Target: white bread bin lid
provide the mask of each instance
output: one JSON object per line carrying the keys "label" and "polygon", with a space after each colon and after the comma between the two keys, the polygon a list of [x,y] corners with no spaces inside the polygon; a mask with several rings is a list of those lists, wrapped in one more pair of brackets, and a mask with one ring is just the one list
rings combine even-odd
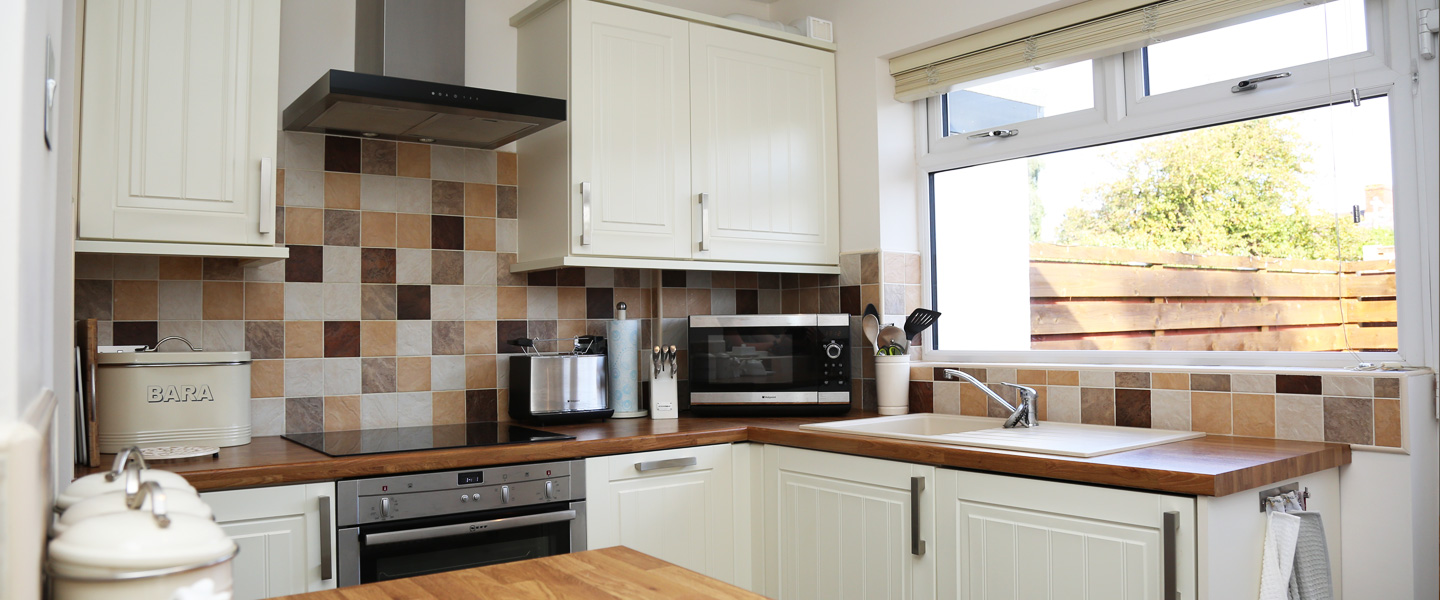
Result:
{"label": "white bread bin lid", "polygon": [[[85,499],[65,510],[53,527],[54,532],[58,535],[80,522],[93,517],[132,510],[127,505],[127,494],[123,491],[102,494]],[[167,487],[166,508],[169,515],[185,514],[213,521],[213,509],[196,495],[182,491],[176,492]],[[152,500],[147,495],[138,510],[148,513],[152,508]]]}
{"label": "white bread bin lid", "polygon": [[[98,364],[107,366],[120,365],[235,365],[251,362],[251,354],[247,351],[204,351],[200,348],[196,348],[189,340],[179,336],[169,336],[158,341],[155,345],[142,348],[138,351],[102,352],[97,355]],[[168,342],[179,342],[184,344],[188,351],[176,352],[159,352],[158,348]]]}
{"label": "white bread bin lid", "polygon": [[[186,514],[169,514],[168,510],[128,510],[98,516],[80,521],[53,540],[49,545],[52,571],[57,575],[75,577],[103,577],[130,572],[177,568],[201,567],[228,559],[236,551],[236,545],[213,520]],[[146,492],[155,491],[155,484],[145,484]]]}
{"label": "white bread bin lid", "polygon": [[[58,509],[65,510],[86,499],[99,495],[118,491],[123,493],[125,489],[125,478],[121,476],[107,481],[107,473],[95,473],[81,478],[70,484],[56,499]],[[172,496],[183,494],[196,495],[194,488],[181,476],[171,472],[146,468],[139,471],[142,482],[153,481],[159,484]]]}

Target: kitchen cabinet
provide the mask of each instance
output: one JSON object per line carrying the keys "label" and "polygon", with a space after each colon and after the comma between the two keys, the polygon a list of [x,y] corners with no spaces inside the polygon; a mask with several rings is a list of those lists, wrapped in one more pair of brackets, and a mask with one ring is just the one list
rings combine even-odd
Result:
{"label": "kitchen cabinet", "polygon": [[697,14],[622,1],[541,0],[511,20],[518,29],[519,92],[567,99],[568,121],[521,140],[520,259],[513,272],[575,265],[838,273],[838,188],[833,54],[819,41]]}
{"label": "kitchen cabinet", "polygon": [[334,511],[334,483],[316,483],[241,490],[209,492],[200,495],[212,508],[219,526],[238,544],[240,551],[234,560],[234,600],[251,600],[334,588],[334,550],[335,546]]}
{"label": "kitchen cabinet", "polygon": [[738,474],[732,454],[740,449],[729,444],[586,458],[587,543],[589,549],[623,545],[725,582],[745,586],[748,582],[748,567],[739,560],[750,555],[748,550],[739,552],[736,514],[738,502],[750,497],[743,467]]}
{"label": "kitchen cabinet", "polygon": [[764,447],[765,594],[782,600],[803,599],[918,599],[935,597],[934,493],[925,488],[935,485],[935,467],[776,446]]}
{"label": "kitchen cabinet", "polygon": [[85,3],[79,154],[77,251],[165,253],[266,257],[284,257],[285,250],[274,248],[277,186],[275,160],[277,145],[280,0],[120,0]]}

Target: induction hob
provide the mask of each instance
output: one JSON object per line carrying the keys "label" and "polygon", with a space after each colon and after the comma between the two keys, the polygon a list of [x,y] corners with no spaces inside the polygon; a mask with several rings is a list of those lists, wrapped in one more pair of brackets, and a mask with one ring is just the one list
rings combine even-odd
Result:
{"label": "induction hob", "polygon": [[473,423],[305,433],[286,433],[283,438],[331,456],[347,456],[448,448],[492,446],[575,439],[573,436],[552,433],[506,423],[490,422]]}

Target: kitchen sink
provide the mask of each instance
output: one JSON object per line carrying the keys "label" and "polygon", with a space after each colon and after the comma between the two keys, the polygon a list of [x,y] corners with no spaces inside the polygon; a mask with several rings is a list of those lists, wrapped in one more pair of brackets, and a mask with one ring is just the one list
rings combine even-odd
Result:
{"label": "kitchen sink", "polygon": [[801,429],[1015,451],[1086,458],[1204,437],[1202,432],[1078,424],[1043,421],[1039,427],[1006,429],[1001,426],[1005,419],[926,413],[912,414],[801,425]]}

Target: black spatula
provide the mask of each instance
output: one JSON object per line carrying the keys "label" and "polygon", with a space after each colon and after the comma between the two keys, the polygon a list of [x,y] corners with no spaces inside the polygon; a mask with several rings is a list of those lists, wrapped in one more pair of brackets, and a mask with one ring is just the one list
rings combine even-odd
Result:
{"label": "black spatula", "polygon": [[904,331],[908,339],[914,340],[915,336],[932,326],[941,314],[940,312],[922,308],[917,308],[908,316],[904,324]]}

